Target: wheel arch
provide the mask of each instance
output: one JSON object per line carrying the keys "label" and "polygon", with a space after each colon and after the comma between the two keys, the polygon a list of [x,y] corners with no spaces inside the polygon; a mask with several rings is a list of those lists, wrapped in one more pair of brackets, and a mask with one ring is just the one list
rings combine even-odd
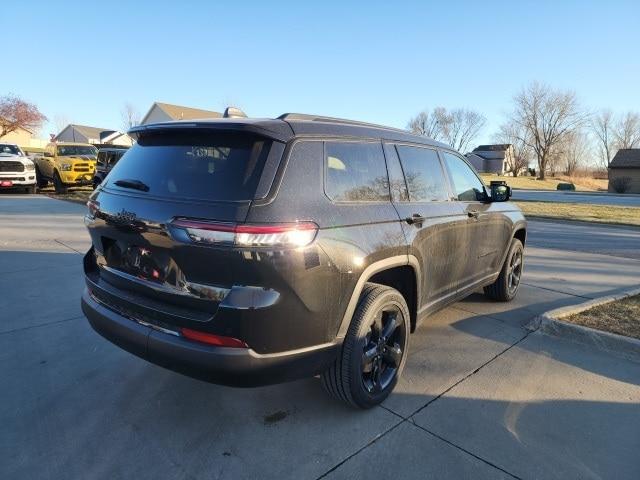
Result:
{"label": "wheel arch", "polygon": [[418,300],[421,287],[420,280],[421,276],[420,265],[416,257],[412,255],[400,255],[375,262],[367,267],[360,276],[352,294],[338,329],[337,338],[344,338],[346,334],[354,312],[363,289],[367,282],[379,283],[397,289],[404,297],[410,312],[410,321],[411,333],[415,330],[417,322],[417,313],[419,309]]}
{"label": "wheel arch", "polygon": [[518,227],[517,227],[513,234],[513,238],[516,238],[520,240],[524,247],[526,239],[526,227],[524,226],[520,226]]}

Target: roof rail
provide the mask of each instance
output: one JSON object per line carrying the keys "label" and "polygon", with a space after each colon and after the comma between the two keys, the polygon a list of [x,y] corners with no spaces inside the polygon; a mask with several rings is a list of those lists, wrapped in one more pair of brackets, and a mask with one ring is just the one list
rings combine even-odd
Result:
{"label": "roof rail", "polygon": [[382,125],[346,119],[331,117],[317,115],[294,113],[285,113],[276,118],[287,122],[291,120],[296,121],[313,121],[331,123],[336,123],[352,125],[369,127],[381,129],[398,131],[406,133],[406,130],[396,128]]}

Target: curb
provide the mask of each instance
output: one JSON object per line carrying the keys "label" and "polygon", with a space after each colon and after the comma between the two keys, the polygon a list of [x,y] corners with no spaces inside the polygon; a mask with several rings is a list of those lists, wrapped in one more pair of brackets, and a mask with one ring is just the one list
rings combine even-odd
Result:
{"label": "curb", "polygon": [[634,361],[640,362],[640,339],[632,338],[587,327],[561,321],[562,318],[578,313],[593,307],[635,295],[640,294],[640,288],[636,287],[628,289],[614,295],[605,296],[588,301],[581,304],[564,307],[548,311],[534,318],[525,328],[531,331],[539,331],[544,334],[565,338],[603,350],[611,352]]}

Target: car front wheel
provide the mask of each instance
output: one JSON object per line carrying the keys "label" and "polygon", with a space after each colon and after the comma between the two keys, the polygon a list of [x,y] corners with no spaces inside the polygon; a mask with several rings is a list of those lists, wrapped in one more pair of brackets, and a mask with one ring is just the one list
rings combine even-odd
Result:
{"label": "car front wheel", "polygon": [[484,287],[484,294],[498,301],[508,302],[514,299],[517,293],[523,272],[524,264],[524,248],[522,243],[519,239],[514,238],[511,243],[509,251],[499,276],[493,284]]}
{"label": "car front wheel", "polygon": [[66,185],[63,182],[58,172],[54,172],[54,179],[53,183],[54,183],[55,192],[58,194],[66,194],[68,190]]}
{"label": "car front wheel", "polygon": [[48,185],[48,181],[43,177],[38,167],[37,166],[35,171],[36,175],[36,180],[38,188],[42,189],[46,187]]}
{"label": "car front wheel", "polygon": [[322,382],[325,389],[332,396],[352,406],[360,408],[370,408],[383,402],[394,388],[405,364],[409,342],[410,323],[409,311],[404,297],[396,290],[387,286],[371,283],[366,283],[346,336],[339,356],[331,367],[322,374]]}

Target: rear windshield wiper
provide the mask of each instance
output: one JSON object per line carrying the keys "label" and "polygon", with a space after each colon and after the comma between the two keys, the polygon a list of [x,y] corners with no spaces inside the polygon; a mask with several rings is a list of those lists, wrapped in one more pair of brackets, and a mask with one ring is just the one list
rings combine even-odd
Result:
{"label": "rear windshield wiper", "polygon": [[114,184],[121,187],[126,188],[134,189],[146,192],[149,191],[149,186],[139,180],[122,179],[114,182]]}

